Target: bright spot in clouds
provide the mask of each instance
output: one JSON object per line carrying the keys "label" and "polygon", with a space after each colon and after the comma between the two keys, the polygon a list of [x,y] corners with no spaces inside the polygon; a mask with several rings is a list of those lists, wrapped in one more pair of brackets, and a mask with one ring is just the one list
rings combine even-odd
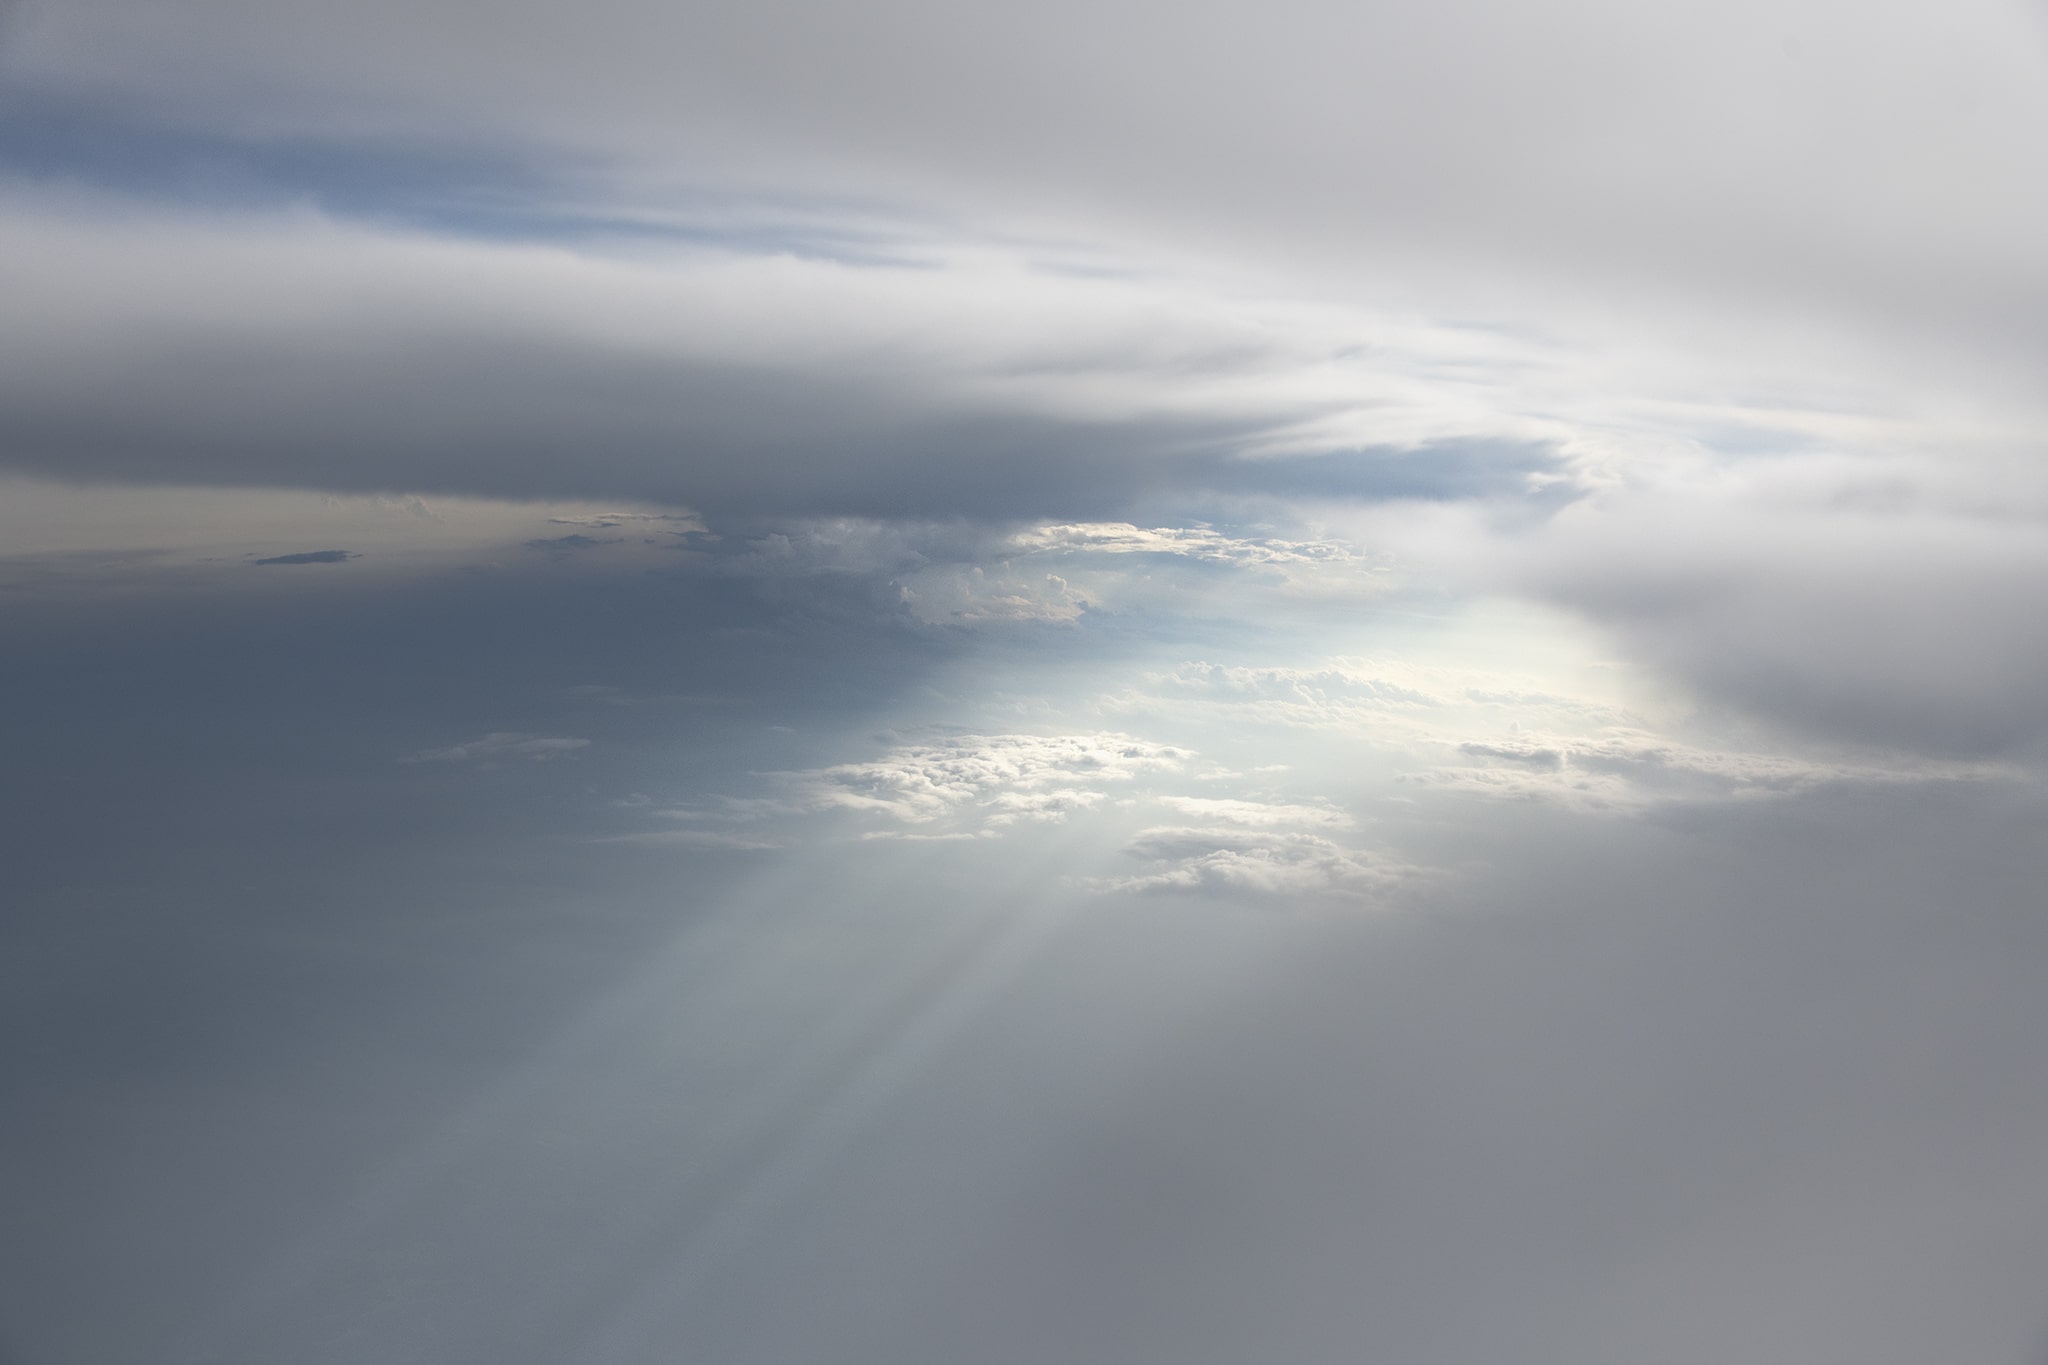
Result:
{"label": "bright spot in clouds", "polygon": [[1422,5],[725,5],[80,0],[0,9],[0,705],[7,719],[10,1148],[0,1358],[203,1362],[972,1360],[995,1365],[1337,1361],[2027,1363],[2048,1339],[2042,793],[2048,674],[2048,274],[2048,28],[2037,5]]}

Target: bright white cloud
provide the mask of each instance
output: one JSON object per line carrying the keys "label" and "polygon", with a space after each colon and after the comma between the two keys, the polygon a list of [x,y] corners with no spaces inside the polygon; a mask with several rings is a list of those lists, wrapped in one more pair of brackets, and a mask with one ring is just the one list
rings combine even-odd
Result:
{"label": "bright white cloud", "polygon": [[1187,817],[1232,826],[1253,827],[1341,828],[1353,824],[1350,814],[1329,805],[1273,803],[1241,799],[1176,796],[1159,797],[1161,804]]}
{"label": "bright white cloud", "polygon": [[2024,329],[2048,207],[2035,170],[2036,132],[2048,114],[2048,47],[2036,7],[1979,0],[1927,7],[1887,0],[1844,14],[1822,0],[1632,7],[1572,0],[1535,9],[1494,0],[1343,6],[1308,0],[1191,15],[1160,0],[945,9],[899,0],[849,10],[669,5],[610,0],[571,13],[529,0],[495,5],[488,45],[463,5],[369,2],[315,12],[239,0],[82,0],[28,9],[12,31],[2,72],[23,87],[225,137],[471,148],[565,172],[562,197],[657,222],[717,183],[756,204],[818,194],[863,221],[879,200],[1074,241],[1121,229],[1151,251],[1227,253],[1330,290],[1406,278],[1464,313],[1517,282],[1531,305],[1586,295],[1639,310],[1644,327],[1697,328],[1700,314],[1831,312],[1904,334],[1965,334],[1982,350],[2039,345]]}
{"label": "bright white cloud", "polygon": [[1228,535],[1208,526],[1142,528],[1128,523],[1091,523],[1087,524],[1048,524],[1017,533],[1010,542],[1017,553],[1156,554],[1241,566],[1317,563],[1370,564],[1370,557],[1353,546],[1334,541],[1313,541]]}
{"label": "bright white cloud", "polygon": [[1105,786],[1130,783],[1138,778],[1180,771],[1194,756],[1189,750],[1115,734],[1051,736],[975,735],[898,747],[880,759],[782,775],[799,802],[811,809],[849,811],[916,825],[963,817],[993,826],[1025,819],[1056,821],[1099,802]]}

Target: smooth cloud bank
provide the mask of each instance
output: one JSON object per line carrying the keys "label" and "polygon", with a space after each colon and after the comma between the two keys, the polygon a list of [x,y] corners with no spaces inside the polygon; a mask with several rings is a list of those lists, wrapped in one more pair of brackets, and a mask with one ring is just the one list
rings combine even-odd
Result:
{"label": "smooth cloud bank", "polygon": [[[572,13],[527,0],[493,6],[490,43],[478,43],[474,13],[454,3],[368,3],[315,13],[244,0],[80,0],[14,14],[0,72],[18,96],[121,125],[164,125],[220,145],[359,146],[396,165],[539,164],[551,204],[619,223],[732,222],[703,187],[787,220],[792,191],[824,198],[858,241],[884,203],[1079,239],[1125,236],[1290,263],[1328,288],[1395,264],[1462,308],[1518,273],[1621,300],[1644,292],[1852,317],[1903,330],[2040,346],[2038,242],[2048,231],[2048,195],[2035,172],[2036,132],[2048,118],[2048,38],[2037,6],[1966,0],[1936,10],[1895,0],[1844,11],[1821,0],[1642,9],[1575,0],[1534,9],[1493,0],[1346,7],[1310,0],[1193,15],[1159,0],[952,8],[902,0],[845,8],[605,0]],[[537,197],[531,175],[496,195],[523,207]]]}
{"label": "smooth cloud bank", "polygon": [[[13,302],[0,333],[19,357],[1,382],[0,450],[15,467],[68,476],[538,497],[638,497],[725,512],[1101,518],[1168,495],[1288,491],[1358,497],[1523,496],[1558,470],[1547,451],[1563,427],[1486,411],[1412,372],[1492,342],[1453,328],[1403,329],[1327,308],[1226,297],[1186,280],[1072,277],[1016,252],[938,245],[927,263],[852,265],[765,253],[679,248],[655,252],[495,242],[297,216],[160,215],[141,206],[0,196],[1,281]],[[1399,458],[1430,443],[1457,447],[1438,459]],[[1281,458],[1339,452],[1339,463]]]}
{"label": "smooth cloud bank", "polygon": [[601,1362],[868,1360],[1239,1365],[1247,1359],[1915,1365],[2038,1358],[2044,1271],[2043,783],[2048,756],[2048,176],[2048,30],[2038,4],[1432,0],[1246,5],[384,0],[0,0],[0,713],[19,721],[0,780],[18,839],[0,873],[10,924],[0,1072],[22,1085],[0,1279],[7,1360]]}

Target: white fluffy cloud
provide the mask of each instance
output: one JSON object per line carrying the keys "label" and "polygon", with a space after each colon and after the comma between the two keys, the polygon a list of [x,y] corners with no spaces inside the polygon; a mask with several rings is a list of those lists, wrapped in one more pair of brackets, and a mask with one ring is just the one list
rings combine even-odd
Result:
{"label": "white fluffy cloud", "polygon": [[1161,827],[1145,830],[1125,851],[1144,865],[1137,872],[1098,879],[1094,887],[1107,892],[1208,892],[1288,899],[1332,896],[1356,900],[1385,900],[1404,883],[1420,875],[1419,870],[1311,833],[1227,827]]}
{"label": "white fluffy cloud", "polygon": [[1024,820],[1057,820],[1100,801],[1108,788],[1144,777],[1180,771],[1193,757],[1191,751],[1116,734],[1052,736],[976,735],[897,747],[880,759],[785,775],[795,800],[809,809],[851,811],[914,825],[964,817],[988,828]]}
{"label": "white fluffy cloud", "polygon": [[[1388,853],[1339,841],[1357,822],[1351,813],[1325,800],[1276,800],[1267,795],[1273,773],[1245,774],[1197,763],[1193,751],[1114,733],[1055,735],[964,735],[896,746],[875,760],[768,775],[779,796],[722,800],[644,813],[683,827],[613,836],[614,842],[691,847],[768,848],[816,842],[819,817],[849,819],[859,842],[957,844],[1046,832],[1046,827],[1086,823],[1100,836],[1086,842],[1098,855],[1135,868],[1087,876],[1077,864],[1074,885],[1098,893],[1213,893],[1265,901],[1292,898],[1390,904],[1396,892],[1425,873]],[[1191,794],[1189,787],[1241,794]]]}

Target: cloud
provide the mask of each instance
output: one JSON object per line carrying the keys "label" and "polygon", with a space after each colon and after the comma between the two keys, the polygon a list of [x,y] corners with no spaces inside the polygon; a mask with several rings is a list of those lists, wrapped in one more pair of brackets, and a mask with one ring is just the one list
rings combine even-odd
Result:
{"label": "cloud", "polygon": [[814,821],[824,816],[851,820],[863,841],[960,842],[1079,822],[1112,829],[1128,820],[1128,808],[1156,802],[1180,813],[1224,825],[1342,827],[1350,819],[1331,806],[1159,795],[1156,783],[1219,778],[1217,771],[1195,773],[1193,750],[1111,731],[1059,734],[965,734],[895,744],[873,760],[760,775],[775,794],[767,796],[715,795],[681,807],[645,811],[646,816],[708,830],[771,829],[777,841],[820,838]]}
{"label": "cloud", "polygon": [[779,247],[806,236],[857,251],[892,203],[1073,242],[1120,228],[1158,259],[1220,253],[1341,289],[1402,282],[1463,307],[1521,289],[1529,313],[1590,295],[1684,330],[1700,313],[1831,312],[1890,331],[2018,344],[2038,357],[2032,249],[2048,224],[2030,133],[2048,113],[2040,21],[2024,6],[1968,0],[1947,7],[1935,42],[1915,5],[1883,0],[1849,26],[1822,0],[1626,12],[1576,0],[1534,14],[1502,0],[1350,7],[1288,0],[1251,25],[1233,8],[1194,22],[1161,0],[937,13],[913,0],[892,0],[798,25],[740,5],[674,10],[636,0],[604,0],[573,20],[534,0],[494,7],[494,42],[482,51],[462,5],[368,3],[321,15],[284,14],[254,0],[86,0],[22,12],[3,67],[12,85],[129,133],[175,128],[201,140],[184,154],[260,165],[257,150],[351,147],[397,184],[482,181],[519,221],[656,229],[681,221],[703,235],[757,233]]}
{"label": "cloud", "polygon": [[589,739],[570,737],[553,737],[513,732],[493,732],[458,745],[417,751],[400,758],[401,763],[460,763],[475,762],[489,766],[500,760],[524,759],[543,762],[589,746]]}
{"label": "cloud", "polygon": [[[2017,8],[1968,0],[1926,44],[1918,11],[1888,0],[1847,33],[1818,1],[1677,18],[1570,3],[1538,23],[1506,4],[1287,7],[1283,43],[1222,20],[1187,26],[1146,0],[1089,13],[1087,58],[1065,38],[1079,11],[945,16],[889,2],[844,34],[722,9],[681,16],[611,0],[587,29],[525,2],[504,8],[488,62],[451,4],[283,20],[246,0],[86,3],[22,11],[1,61],[25,116],[0,148],[0,261],[17,261],[0,327],[0,462],[61,477],[690,503],[766,542],[818,517],[983,522],[990,542],[957,559],[909,547],[892,606],[927,624],[1055,623],[1119,609],[1116,594],[1037,555],[1187,560],[1525,594],[1585,615],[1701,697],[1811,738],[1959,758],[2030,752],[2048,733],[2037,687],[2048,641],[2017,602],[2048,585],[2038,554],[2048,481],[2022,456],[2045,432],[2037,253],[2048,210],[2025,130],[2048,109],[2048,48]],[[152,150],[251,173],[263,192],[212,198],[139,175]],[[1400,509],[1323,538],[1242,530],[1271,512],[1334,503]],[[550,554],[634,524],[598,505]]]}
{"label": "cloud", "polygon": [[1870,787],[1949,783],[2011,783],[2024,780],[2024,769],[2004,762],[1939,759],[1892,751],[1846,755],[1795,747],[1711,748],[1646,731],[1617,726],[1575,736],[1524,734],[1507,741],[1465,742],[1455,746],[1464,763],[1405,772],[1399,780],[1420,787],[1544,801],[1586,811],[1630,812],[1670,805],[1782,800],[1827,787]]}
{"label": "cloud", "polygon": [[[2007,762],[1923,754],[1906,745],[1849,746],[1708,723],[1687,706],[1656,698],[1653,680],[1637,679],[1601,694],[1578,694],[1531,675],[1424,662],[1340,658],[1309,666],[1253,666],[1190,662],[1103,699],[1107,709],[1231,727],[1267,727],[1267,745],[1285,744],[1290,731],[1319,736],[1359,753],[1362,767],[1411,790],[1454,791],[1552,802],[1583,811],[1635,812],[1665,805],[1781,798],[1828,785],[2013,780],[2022,769]],[[1660,725],[1630,705],[1630,692],[1662,714]],[[1164,802],[1193,812],[1188,799],[1173,797]],[[1220,802],[1219,813],[1241,803]],[[1240,819],[1255,821],[1256,806]]]}
{"label": "cloud", "polygon": [[1575,695],[1533,674],[1415,660],[1339,656],[1311,664],[1228,664],[1202,660],[1187,661],[1168,671],[1147,673],[1138,684],[1103,699],[1111,710],[1199,715],[1240,724],[1254,722],[1338,734],[1348,739],[1433,745],[1472,728],[1532,725],[1580,730],[1627,723],[1635,719],[1611,697]]}
{"label": "cloud", "polygon": [[1282,826],[1339,828],[1353,824],[1352,817],[1330,805],[1278,804],[1239,799],[1162,796],[1160,803],[1188,817],[1229,825],[1260,828]]}
{"label": "cloud", "polygon": [[575,516],[552,516],[547,519],[550,525],[566,525],[600,529],[614,529],[633,523],[662,523],[679,524],[691,531],[701,532],[705,529],[700,519],[689,513],[615,512],[607,511]]}
{"label": "cloud", "polygon": [[294,553],[256,559],[250,562],[259,565],[297,565],[342,563],[361,556],[354,551],[331,549],[318,551]]}
{"label": "cloud", "polygon": [[[1369,563],[1369,557],[1353,546],[1333,541],[1298,541],[1275,538],[1232,536],[1207,525],[1143,528],[1127,523],[1092,523],[1084,524],[1046,524],[1018,532],[1009,540],[1010,549],[1019,554],[1163,555],[1238,566],[1319,563]],[[1283,461],[1280,483],[1286,482]]]}
{"label": "cloud", "polygon": [[1197,587],[1211,591],[1219,572],[1249,571],[1248,586],[1276,591],[1327,590],[1358,596],[1385,588],[1384,568],[1374,556],[1340,538],[1235,533],[1209,525],[1140,527],[1126,523],[994,525],[968,521],[837,517],[782,520],[771,530],[736,533],[706,552],[703,571],[730,577],[773,580],[839,575],[886,582],[909,617],[928,624],[1056,623],[1076,621],[1088,611],[1145,609]]}
{"label": "cloud", "polygon": [[[1473,402],[1470,390],[1406,371],[1503,347],[1475,329],[1407,327],[1372,313],[1268,298],[1228,298],[1200,278],[1054,276],[1025,249],[945,244],[923,265],[854,267],[741,252],[623,252],[596,244],[537,246],[293,215],[205,216],[130,205],[118,213],[0,192],[0,249],[43,268],[9,284],[12,303],[0,335],[20,356],[0,382],[0,460],[51,474],[386,492],[391,487],[512,497],[636,497],[732,515],[1107,519],[1150,501],[1191,496],[1529,499],[1532,478],[1555,476],[1568,425]],[[1539,352],[1520,343],[1501,362],[1534,364]]]}
{"label": "cloud", "polygon": [[993,828],[1023,820],[1056,822],[1101,800],[1104,786],[1181,770],[1194,755],[1188,750],[1113,733],[1070,735],[967,735],[940,741],[899,746],[879,759],[781,775],[797,800],[809,809],[855,812],[919,826],[957,817]]}
{"label": "cloud", "polygon": [[1231,828],[1163,827],[1146,830],[1125,850],[1146,865],[1137,873],[1098,879],[1089,884],[1097,891],[1135,893],[1201,892],[1283,899],[1330,897],[1381,902],[1419,874],[1417,869],[1360,850],[1343,847],[1320,835],[1294,831]]}
{"label": "cloud", "polygon": [[[1583,0],[759,4],[412,0],[69,0],[6,8],[0,84],[0,465],[50,476],[44,493],[0,491],[6,708],[36,719],[0,775],[27,831],[0,891],[24,909],[24,1153],[19,1355],[54,1358],[455,1359],[1326,1360],[1997,1361],[2038,1347],[2044,1147],[2040,761],[2048,751],[2048,280],[2047,49],[2033,11],[1996,0],[1621,5]],[[357,554],[348,576],[245,567]],[[1437,913],[1246,915],[1296,906]],[[203,597],[130,591],[173,575]]]}
{"label": "cloud", "polygon": [[1058,574],[1027,575],[1014,572],[1007,566],[972,565],[923,570],[904,575],[900,582],[904,601],[914,618],[930,623],[983,624],[1005,622],[1065,623],[1075,621],[1094,605],[1087,593]]}
{"label": "cloud", "polygon": [[1600,626],[1615,650],[1707,701],[1811,741],[1950,759],[2019,757],[2039,750],[2048,733],[2048,700],[2034,683],[2048,665],[2048,624],[2021,604],[2048,592],[2048,555],[2038,473],[1966,446],[1851,459],[1825,455],[1742,462],[1698,458],[1655,464],[1524,535],[1505,539],[1484,528],[1451,529],[1429,554],[1467,589],[1507,590],[1569,611]]}
{"label": "cloud", "polygon": [[594,837],[591,842],[640,846],[743,851],[768,851],[785,847],[782,843],[746,836],[732,830],[682,829],[643,831]]}
{"label": "cloud", "polygon": [[581,533],[571,533],[555,537],[530,539],[524,542],[525,549],[559,554],[570,553],[607,545],[624,543],[622,538],[597,538]]}
{"label": "cloud", "polygon": [[873,761],[766,775],[785,794],[777,798],[725,799],[654,814],[751,843],[766,837],[746,831],[764,821],[778,830],[777,843],[815,842],[817,834],[797,834],[804,819],[836,814],[857,821],[859,842],[967,845],[1076,821],[1098,834],[1129,830],[1136,819],[1166,811],[1186,823],[1127,834],[1122,856],[1143,864],[1136,872],[1079,878],[1076,884],[1096,892],[1227,893],[1262,898],[1384,900],[1423,873],[1388,854],[1340,844],[1330,836],[1355,825],[1353,815],[1328,801],[1275,801],[1246,796],[1191,795],[1156,789],[1164,783],[1243,784],[1243,775],[1211,767],[1196,771],[1193,751],[1113,733],[1053,735],[973,734],[899,745]]}

